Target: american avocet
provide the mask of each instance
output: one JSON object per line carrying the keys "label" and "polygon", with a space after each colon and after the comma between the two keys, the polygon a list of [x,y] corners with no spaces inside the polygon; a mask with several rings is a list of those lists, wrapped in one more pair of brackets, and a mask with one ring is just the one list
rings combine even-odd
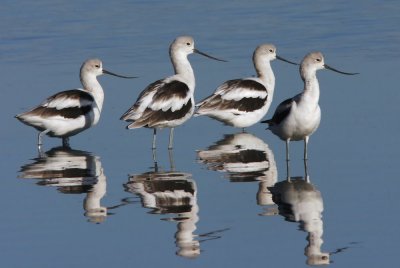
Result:
{"label": "american avocet", "polygon": [[38,106],[27,112],[18,115],[15,117],[25,124],[33,127],[40,131],[38,135],[38,145],[40,149],[42,142],[42,136],[47,134],[52,137],[59,137],[63,139],[63,145],[68,146],[68,141],[69,137],[77,134],[97,124],[99,120],[103,104],[104,96],[103,90],[97,79],[98,75],[107,74],[124,78],[135,78],[118,75],[103,69],[102,62],[98,59],[89,59],[82,64],[80,71],[80,79],[84,89],[74,89],[60,92],[48,98]]}
{"label": "american avocet", "polygon": [[182,36],[175,39],[170,46],[170,57],[175,71],[175,75],[156,81],[145,88],[141,93],[132,107],[121,116],[121,120],[132,122],[126,127],[129,129],[144,127],[153,128],[153,139],[152,148],[155,149],[156,145],[156,132],[157,128],[170,128],[170,136],[168,149],[171,149],[173,142],[173,133],[174,127],[182,124],[192,116],[194,109],[194,100],[195,78],[193,70],[187,57],[189,54],[196,53],[215,60],[223,61],[201,52],[194,47],[194,41],[192,37],[188,36]]}
{"label": "american avocet", "polygon": [[324,63],[324,58],[321,52],[313,52],[306,55],[302,61],[300,67],[300,73],[301,77],[304,82],[304,90],[299,94],[291,98],[284,101],[277,107],[272,119],[262,121],[262,123],[268,123],[269,125],[268,129],[270,130],[281,139],[286,142],[286,159],[289,160],[289,142],[292,140],[297,141],[304,140],[304,159],[307,159],[307,146],[310,135],[314,133],[320,124],[321,116],[320,108],[318,103],[320,92],[318,80],[316,76],[316,72],[321,69],[326,69],[347,75],[354,75],[359,73],[350,73],[339,71],[331,67]]}
{"label": "american avocet", "polygon": [[276,55],[276,47],[271,44],[262,44],[256,48],[253,54],[253,63],[258,77],[252,77],[241,79],[229,80],[220,85],[213,94],[197,104],[198,108],[194,116],[202,115],[206,115],[212,118],[220,121],[227,125],[242,128],[248,127],[260,121],[268,111],[273,97],[275,82],[275,77],[270,64],[272,60],[276,59],[293,64],[299,65]]}

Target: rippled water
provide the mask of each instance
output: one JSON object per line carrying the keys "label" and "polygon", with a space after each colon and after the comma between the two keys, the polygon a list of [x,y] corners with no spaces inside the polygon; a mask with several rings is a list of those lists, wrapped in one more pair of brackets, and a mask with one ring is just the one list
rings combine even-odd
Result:
{"label": "rippled water", "polygon": [[[82,1],[78,4],[64,1],[4,1],[0,10],[0,30],[1,116],[4,128],[1,132],[1,202],[3,206],[0,251],[3,267],[94,267],[127,266],[150,267],[165,265],[172,267],[270,266],[291,267],[324,264],[343,267],[361,267],[394,266],[397,260],[400,218],[396,213],[399,209],[398,151],[398,81],[400,5],[397,1],[334,1],[302,2],[286,0],[269,3],[265,1],[205,1],[189,3],[185,1]],[[302,157],[303,143],[291,143],[290,184],[287,180],[284,144],[260,124],[250,127],[246,134],[205,117],[194,118],[175,130],[175,149],[171,152],[167,151],[168,131],[159,131],[156,165],[150,148],[152,131],[145,129],[128,131],[119,118],[149,83],[173,73],[168,56],[168,46],[175,37],[184,34],[194,35],[197,48],[230,61],[226,63],[212,61],[197,55],[189,56],[196,75],[196,100],[206,97],[224,80],[254,75],[250,57],[257,44],[274,42],[283,58],[300,61],[308,51],[319,50],[324,53],[327,64],[342,70],[362,74],[350,77],[320,70],[322,124],[310,140],[308,172],[310,182],[306,180]],[[78,73],[81,62],[90,57],[101,57],[106,69],[123,74],[140,76],[134,80],[100,77],[106,96],[101,120],[97,126],[71,139],[72,150],[59,149],[59,139],[44,138],[44,155],[38,156],[36,148],[36,131],[18,122],[13,116],[38,103],[55,92],[80,86]],[[281,101],[297,93],[302,87],[296,67],[274,61],[276,85],[272,109]]]}

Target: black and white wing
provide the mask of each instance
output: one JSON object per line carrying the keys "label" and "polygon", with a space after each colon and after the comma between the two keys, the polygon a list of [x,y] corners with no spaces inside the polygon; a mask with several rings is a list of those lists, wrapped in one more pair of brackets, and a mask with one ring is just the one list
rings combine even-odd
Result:
{"label": "black and white wing", "polygon": [[215,110],[230,110],[234,113],[238,113],[249,112],[260,109],[264,105],[267,100],[268,96],[267,90],[264,85],[252,79],[236,79],[234,80],[228,80],[216,89],[215,93],[206,98],[196,105],[198,109],[195,114],[206,114]]}
{"label": "black and white wing", "polygon": [[165,122],[179,119],[185,116],[192,108],[191,96],[189,86],[181,81],[172,79],[162,79],[164,80],[159,80],[151,84],[141,93],[136,102],[121,118],[121,119],[132,123],[127,128],[136,128],[145,126],[150,127],[161,125]]}
{"label": "black and white wing", "polygon": [[29,124],[29,118],[39,118],[60,117],[69,119],[73,119],[77,118],[81,116],[86,116],[91,110],[95,101],[92,95],[88,92],[78,89],[74,89],[60,92],[48,98],[36,107],[27,112],[17,115],[16,117],[21,120]]}
{"label": "black and white wing", "polygon": [[289,114],[295,100],[294,98],[290,98],[280,103],[276,109],[274,114],[272,118],[271,119],[262,121],[261,123],[266,123],[270,125],[277,125],[281,123],[288,115]]}

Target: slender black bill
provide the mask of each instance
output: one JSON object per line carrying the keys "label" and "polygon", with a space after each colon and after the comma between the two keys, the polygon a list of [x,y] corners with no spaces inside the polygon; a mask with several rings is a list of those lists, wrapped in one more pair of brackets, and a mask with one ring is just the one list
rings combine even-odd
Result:
{"label": "slender black bill", "polygon": [[103,73],[106,74],[112,75],[117,77],[130,79],[134,78],[138,78],[137,77],[129,76],[124,76],[113,73],[108,71],[104,69],[103,68]]}
{"label": "slender black bill", "polygon": [[276,56],[277,59],[291,64],[296,65],[300,65],[300,64],[287,60],[279,56]]}
{"label": "slender black bill", "polygon": [[331,67],[326,64],[324,64],[324,66],[325,68],[335,72],[347,75],[355,75],[360,73],[353,73],[343,72],[338,70]]}
{"label": "slender black bill", "polygon": [[202,55],[211,59],[218,60],[216,61],[228,62],[225,60],[219,59],[212,56],[206,54],[196,49],[194,49],[193,52],[198,54]]}

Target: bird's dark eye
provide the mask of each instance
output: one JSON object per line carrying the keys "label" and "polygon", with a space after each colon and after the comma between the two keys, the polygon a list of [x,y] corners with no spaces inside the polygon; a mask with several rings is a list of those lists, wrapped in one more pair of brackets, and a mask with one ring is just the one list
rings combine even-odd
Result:
{"label": "bird's dark eye", "polygon": [[95,65],[96,68],[100,68],[100,65],[98,64]]}
{"label": "bird's dark eye", "polygon": [[273,50],[274,49],[269,49],[269,53],[270,51],[272,54]]}
{"label": "bird's dark eye", "polygon": [[189,46],[192,44],[189,42],[186,43],[188,47]]}
{"label": "bird's dark eye", "polygon": [[321,62],[321,59],[319,58],[316,59],[317,62]]}

